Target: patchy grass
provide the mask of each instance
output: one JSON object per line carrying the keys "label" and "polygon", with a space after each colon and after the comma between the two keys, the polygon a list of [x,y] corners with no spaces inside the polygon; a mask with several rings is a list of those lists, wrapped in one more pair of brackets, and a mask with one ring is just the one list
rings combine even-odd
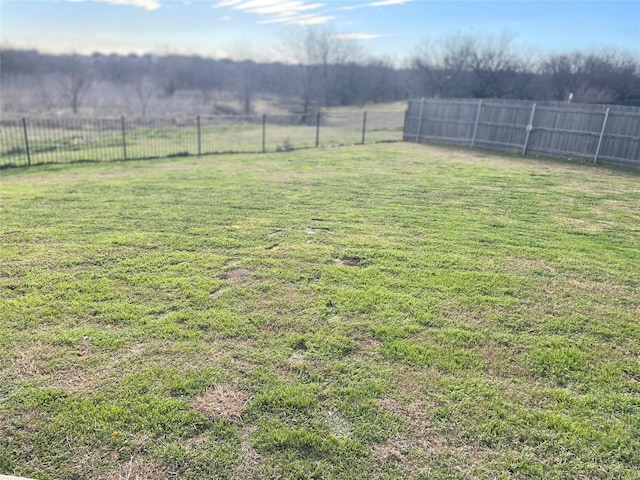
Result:
{"label": "patchy grass", "polygon": [[138,162],[47,166],[2,171],[0,346],[0,472],[44,479],[185,478],[634,478],[640,468],[640,262],[640,181],[637,171],[404,144],[246,156],[239,155]]}

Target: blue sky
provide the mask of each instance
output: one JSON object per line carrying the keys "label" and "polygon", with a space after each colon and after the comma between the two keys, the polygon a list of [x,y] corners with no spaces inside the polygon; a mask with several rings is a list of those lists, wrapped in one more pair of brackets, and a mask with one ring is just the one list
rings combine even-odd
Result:
{"label": "blue sky", "polygon": [[215,57],[254,57],[260,60],[277,60],[281,51],[278,46],[287,30],[308,26],[331,29],[343,38],[357,39],[367,52],[401,59],[409,55],[422,40],[457,32],[495,35],[507,32],[514,35],[517,45],[543,52],[618,46],[640,53],[640,0],[608,1],[567,1],[399,0],[0,0],[0,33],[3,45],[38,49],[50,52],[73,51],[80,53],[130,53],[173,53],[196,54]]}

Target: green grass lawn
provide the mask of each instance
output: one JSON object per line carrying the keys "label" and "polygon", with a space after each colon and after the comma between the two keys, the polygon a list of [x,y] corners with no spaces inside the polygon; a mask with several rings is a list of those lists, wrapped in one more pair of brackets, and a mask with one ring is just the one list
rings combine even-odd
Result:
{"label": "green grass lawn", "polygon": [[381,478],[640,478],[640,171],[408,144],[390,144],[255,155],[233,155],[148,161],[46,166],[2,170],[0,231],[0,472],[44,479]]}

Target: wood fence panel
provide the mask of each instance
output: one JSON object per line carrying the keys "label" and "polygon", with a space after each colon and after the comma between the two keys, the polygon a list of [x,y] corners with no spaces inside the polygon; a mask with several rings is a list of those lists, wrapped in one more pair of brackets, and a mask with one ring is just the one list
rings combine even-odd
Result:
{"label": "wood fence panel", "polygon": [[530,105],[502,103],[495,103],[483,102],[479,118],[475,143],[481,145],[492,146],[498,150],[520,151],[524,145],[526,134],[526,130],[530,117],[532,106]]}
{"label": "wood fence panel", "polygon": [[591,104],[571,104],[556,102],[535,103],[530,101],[445,99],[423,99],[409,101],[405,125],[405,140],[422,141],[436,141],[475,146],[497,150],[537,154],[547,154],[620,164],[640,166],[640,108]]}
{"label": "wood fence panel", "polygon": [[637,163],[640,158],[640,141],[638,137],[640,134],[640,112],[636,114],[627,111],[609,112],[608,119],[602,142],[599,158],[605,161],[616,161],[622,163],[633,163],[635,158]]}
{"label": "wood fence panel", "polygon": [[427,102],[424,108],[421,137],[430,138],[438,138],[450,141],[457,141],[466,143],[470,143],[472,138],[475,112],[477,111],[477,102],[460,101],[456,102]]}

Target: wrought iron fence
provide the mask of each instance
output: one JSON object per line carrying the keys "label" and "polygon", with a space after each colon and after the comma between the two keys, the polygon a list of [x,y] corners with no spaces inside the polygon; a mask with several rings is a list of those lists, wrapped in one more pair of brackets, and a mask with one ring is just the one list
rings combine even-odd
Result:
{"label": "wrought iron fence", "polygon": [[420,99],[409,101],[403,139],[409,141],[438,141],[527,154],[547,154],[582,158],[597,162],[636,166],[640,166],[640,108],[632,107],[561,103],[555,102],[537,103],[521,101],[489,100]]}
{"label": "wrought iron fence", "polygon": [[404,114],[397,111],[377,112],[329,113],[302,115],[221,116],[186,118],[24,118],[2,119],[0,123],[0,167],[70,162],[126,160],[223,153],[262,153],[307,148],[327,147],[381,142],[402,141]]}

